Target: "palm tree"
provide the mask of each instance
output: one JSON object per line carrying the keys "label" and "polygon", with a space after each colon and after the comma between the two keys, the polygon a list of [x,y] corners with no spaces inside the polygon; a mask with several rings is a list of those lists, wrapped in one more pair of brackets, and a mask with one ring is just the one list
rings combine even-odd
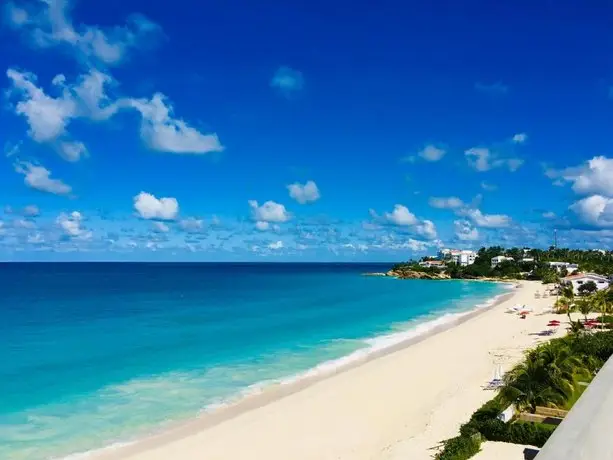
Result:
{"label": "palm tree", "polygon": [[593,311],[595,306],[595,302],[591,295],[589,298],[587,298],[579,299],[576,303],[576,305],[578,309],[584,316],[585,321],[587,321],[587,315]]}
{"label": "palm tree", "polygon": [[586,371],[584,364],[580,359],[573,355],[569,347],[563,344],[553,344],[549,343],[527,353],[526,359],[507,374],[504,379],[504,385],[501,389],[501,396],[510,403],[514,403],[519,410],[529,410],[534,412],[539,405],[548,406],[552,405],[556,406],[563,405],[573,393],[575,375]]}
{"label": "palm tree", "polygon": [[[592,302],[593,306],[593,310],[599,311],[603,317],[609,312],[611,304],[610,301],[610,295],[606,290],[601,290],[594,293],[591,297]],[[601,319],[604,326],[604,318]]]}
{"label": "palm tree", "polygon": [[554,305],[555,308],[557,313],[567,312],[569,310],[570,306],[570,302],[568,298],[564,297],[559,297],[556,301]]}
{"label": "palm tree", "polygon": [[568,303],[567,314],[570,322],[572,323],[572,318],[570,314],[573,308],[574,304],[574,288],[572,284],[560,284],[560,289],[562,296],[568,299]]}

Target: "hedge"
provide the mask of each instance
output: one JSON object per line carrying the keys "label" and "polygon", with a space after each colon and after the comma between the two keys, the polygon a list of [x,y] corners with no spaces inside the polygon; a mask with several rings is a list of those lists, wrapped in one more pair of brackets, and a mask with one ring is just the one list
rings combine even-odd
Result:
{"label": "hedge", "polygon": [[447,440],[443,442],[443,450],[437,454],[435,458],[439,460],[465,460],[475,455],[480,451],[481,439],[480,435],[465,436],[461,435]]}
{"label": "hedge", "polygon": [[481,440],[498,441],[542,447],[557,427],[553,425],[540,424],[518,421],[506,423],[496,418],[505,409],[505,405],[498,396],[486,403],[472,415],[470,420],[460,427],[460,436],[448,440],[443,443],[443,448],[435,457],[439,460],[467,460],[479,451]]}

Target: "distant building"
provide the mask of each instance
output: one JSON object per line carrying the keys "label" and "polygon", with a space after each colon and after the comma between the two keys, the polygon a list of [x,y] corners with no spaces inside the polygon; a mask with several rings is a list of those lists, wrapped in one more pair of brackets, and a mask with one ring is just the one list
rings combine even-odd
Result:
{"label": "distant building", "polygon": [[501,263],[507,261],[511,261],[515,260],[511,257],[501,255],[499,256],[493,257],[491,260],[491,267],[494,268]]}
{"label": "distant building", "polygon": [[525,263],[534,263],[535,261],[536,260],[532,257],[524,257],[523,259],[522,257],[522,262]]}
{"label": "distant building", "polygon": [[606,289],[610,286],[611,282],[607,277],[592,273],[580,273],[571,275],[564,277],[561,281],[561,283],[567,285],[572,285],[574,293],[578,293],[579,289],[582,285],[591,281],[595,283],[598,290]]}
{"label": "distant building", "polygon": [[571,274],[574,273],[578,271],[578,266],[577,264],[573,264],[566,262],[558,262],[554,261],[552,262],[548,262],[548,265],[552,268],[556,269],[556,271],[560,272],[564,267],[570,275]]}
{"label": "distant building", "polygon": [[426,268],[444,268],[445,264],[444,261],[440,260],[428,260],[420,262],[419,261],[419,266]]}
{"label": "distant building", "polygon": [[461,266],[465,266],[474,264],[477,256],[477,252],[470,250],[446,249],[441,249],[438,254],[438,258],[442,261],[449,261]]}

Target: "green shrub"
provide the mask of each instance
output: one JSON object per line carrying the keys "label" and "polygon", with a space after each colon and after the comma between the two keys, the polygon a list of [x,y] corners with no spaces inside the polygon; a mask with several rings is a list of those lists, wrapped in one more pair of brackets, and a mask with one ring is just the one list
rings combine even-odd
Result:
{"label": "green shrub", "polygon": [[480,431],[484,438],[491,441],[507,441],[508,436],[508,425],[504,422],[495,418],[490,419],[486,420],[481,424]]}
{"label": "green shrub", "polygon": [[526,422],[516,422],[510,424],[507,428],[507,435],[506,439],[500,439],[503,441],[518,444],[525,444],[540,447],[544,445],[554,431],[556,427],[555,425],[541,424]]}
{"label": "green shrub", "polygon": [[480,450],[481,439],[479,435],[467,436],[461,436],[463,435],[446,440],[443,444],[443,449],[434,457],[438,460],[466,460],[477,454]]}

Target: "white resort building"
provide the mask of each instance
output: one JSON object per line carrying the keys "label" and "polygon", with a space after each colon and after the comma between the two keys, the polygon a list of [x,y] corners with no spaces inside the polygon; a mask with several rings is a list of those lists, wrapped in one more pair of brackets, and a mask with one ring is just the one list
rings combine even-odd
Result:
{"label": "white resort building", "polygon": [[504,256],[502,255],[498,255],[500,256],[493,257],[491,260],[491,267],[494,268],[501,263],[507,261],[511,261],[515,260],[511,257]]}
{"label": "white resort building", "polygon": [[578,293],[580,286],[591,281],[595,284],[598,290],[607,289],[610,285],[610,281],[607,277],[600,275],[592,273],[580,273],[578,274],[570,275],[562,279],[561,284],[572,285],[574,293]]}
{"label": "white resort building", "polygon": [[474,251],[470,250],[446,249],[441,249],[438,253],[438,258],[442,261],[450,261],[456,264],[462,266],[473,265],[478,254]]}
{"label": "white resort building", "polygon": [[564,268],[566,269],[569,274],[570,274],[574,273],[578,271],[578,266],[577,264],[573,264],[566,262],[559,262],[553,261],[555,262],[548,262],[549,266],[555,269],[559,272]]}
{"label": "white resort building", "polygon": [[427,261],[423,261],[419,262],[419,266],[426,268],[439,268],[441,269],[445,267],[444,261],[440,260],[425,260]]}

